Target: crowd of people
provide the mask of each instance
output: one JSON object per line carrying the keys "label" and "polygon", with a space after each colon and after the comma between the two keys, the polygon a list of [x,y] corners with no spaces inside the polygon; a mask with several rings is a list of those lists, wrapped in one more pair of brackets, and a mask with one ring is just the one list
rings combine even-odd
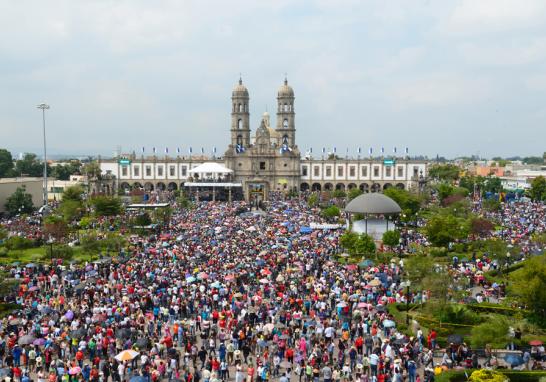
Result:
{"label": "crowd of people", "polygon": [[[413,337],[397,331],[395,319],[388,313],[388,304],[425,297],[407,294],[402,284],[403,263],[345,265],[338,262],[340,229],[311,230],[311,223],[324,223],[318,212],[300,199],[285,201],[279,199],[267,204],[265,211],[248,212],[246,203],[199,203],[192,209],[177,209],[159,234],[131,235],[125,255],[84,264],[12,265],[3,267],[7,276],[20,282],[19,288],[4,299],[18,304],[22,308],[3,319],[0,326],[0,374],[7,382],[132,381],[237,381],[331,381],[410,382],[434,380],[436,334],[433,330],[427,337],[417,326]],[[544,229],[544,208],[528,213],[517,204],[510,215],[510,222],[523,216],[538,229]],[[466,344],[452,349],[448,358],[471,367],[478,367],[478,359]],[[11,234],[26,235],[39,231],[39,224],[4,221]],[[505,227],[517,230],[519,221]]]}

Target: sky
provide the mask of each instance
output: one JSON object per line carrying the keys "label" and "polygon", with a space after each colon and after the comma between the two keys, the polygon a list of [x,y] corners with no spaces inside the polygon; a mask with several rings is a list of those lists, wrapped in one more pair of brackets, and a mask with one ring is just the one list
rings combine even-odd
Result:
{"label": "sky", "polygon": [[250,94],[251,128],[255,131],[265,110],[274,111],[276,94],[286,75],[295,92],[296,138],[300,150],[318,153],[324,148],[355,155],[358,147],[401,151],[407,146],[411,155],[445,156],[476,155],[485,156],[542,155],[546,148],[546,0],[408,0],[370,1],[358,0],[306,1],[288,0],[210,1],[156,0],[34,1],[0,1],[0,145],[16,153],[42,150],[42,116],[36,105],[44,101],[52,107],[46,113],[48,152],[55,154],[112,154],[120,145],[122,152],[170,148],[210,152],[215,145],[221,153],[229,143],[231,92],[241,73]]}

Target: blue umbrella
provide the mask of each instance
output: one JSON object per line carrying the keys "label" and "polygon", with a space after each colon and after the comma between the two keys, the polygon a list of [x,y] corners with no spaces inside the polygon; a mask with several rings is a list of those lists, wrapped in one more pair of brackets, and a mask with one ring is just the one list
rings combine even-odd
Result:
{"label": "blue umbrella", "polygon": [[387,319],[382,322],[384,323],[382,323],[385,328],[389,328],[397,326],[396,325],[396,323],[394,321]]}
{"label": "blue umbrella", "polygon": [[188,283],[192,283],[196,281],[196,278],[192,276],[190,276],[186,278],[186,282]]}
{"label": "blue umbrella", "polygon": [[513,367],[514,366],[518,366],[523,364],[525,362],[524,361],[521,355],[517,354],[509,354],[505,356],[504,360]]}
{"label": "blue umbrella", "polygon": [[311,227],[307,227],[303,226],[305,227],[301,227],[299,232],[303,234],[308,234],[312,232],[313,231]]}
{"label": "blue umbrella", "polygon": [[149,382],[149,379],[143,376],[137,375],[138,376],[134,376],[128,381],[131,382]]}
{"label": "blue umbrella", "polygon": [[221,284],[217,281],[216,281],[210,285],[212,286],[210,287],[216,288],[220,288],[221,286]]}

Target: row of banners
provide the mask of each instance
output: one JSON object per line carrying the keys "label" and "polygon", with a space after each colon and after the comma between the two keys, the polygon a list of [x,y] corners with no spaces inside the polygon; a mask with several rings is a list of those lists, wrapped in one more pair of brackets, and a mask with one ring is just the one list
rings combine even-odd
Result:
{"label": "row of banners", "polygon": [[[324,146],[322,149],[322,154],[337,154],[337,148],[333,146],[332,150],[327,150]],[[287,145],[285,144],[281,146],[280,151],[281,154],[293,150]],[[243,145],[237,144],[236,147],[236,153],[242,153],[246,151],[246,149]],[[358,147],[357,152],[358,156],[362,154],[362,148]],[[314,149],[309,148],[306,152],[306,154],[312,154]],[[372,155],[374,151],[371,146],[368,151],[369,155]],[[165,146],[164,153],[169,155],[169,148]],[[189,147],[187,152],[191,155],[193,152],[193,148]],[[380,151],[381,154],[385,154],[385,148],[381,146]],[[215,155],[217,152],[217,148],[213,146],[212,153]],[[404,152],[407,156],[410,150],[406,146]],[[157,153],[156,147],[152,147],[152,153],[155,154]],[[397,147],[393,147],[392,153],[397,154]],[[205,154],[205,148],[201,146],[201,154]],[[181,153],[181,149],[176,147],[176,153],[179,154]],[[143,145],[141,152],[143,154],[147,151]],[[346,153],[349,154],[349,148],[346,148]]]}

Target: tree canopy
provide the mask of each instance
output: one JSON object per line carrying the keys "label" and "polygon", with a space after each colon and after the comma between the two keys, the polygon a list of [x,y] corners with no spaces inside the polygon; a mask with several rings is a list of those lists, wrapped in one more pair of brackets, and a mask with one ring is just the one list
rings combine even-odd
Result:
{"label": "tree canopy", "polygon": [[529,193],[532,199],[536,201],[546,201],[546,178],[542,176],[540,176],[533,179]]}
{"label": "tree canopy", "polygon": [[447,246],[451,242],[453,242],[458,239],[466,238],[468,234],[468,228],[466,223],[464,220],[451,215],[445,215],[437,214],[430,218],[425,227],[425,231],[429,240],[433,245],[441,247]]}
{"label": "tree canopy", "polygon": [[100,195],[92,198],[91,203],[95,210],[95,214],[99,216],[114,216],[120,214],[122,209],[121,202],[119,198]]}
{"label": "tree canopy", "polygon": [[[30,153],[25,153],[22,159],[16,161],[14,171],[16,176],[21,176],[19,175],[34,177],[39,177],[43,176],[43,162],[38,159],[36,154]],[[48,167],[48,174],[50,173],[50,169]]]}
{"label": "tree canopy", "polygon": [[546,256],[535,256],[525,261],[524,265],[519,269],[510,274],[510,282],[508,286],[509,291],[513,296],[530,310],[532,311],[533,315],[543,323],[546,323]]}
{"label": "tree canopy", "polygon": [[7,198],[5,205],[6,210],[9,214],[13,216],[22,213],[29,213],[33,211],[34,207],[31,195],[26,192],[26,188],[23,184],[23,186],[17,188],[13,194]]}
{"label": "tree canopy", "polygon": [[14,167],[14,164],[11,152],[5,149],[0,149],[0,178],[13,176],[12,175],[12,171]]}
{"label": "tree canopy", "polygon": [[430,167],[428,171],[429,177],[435,180],[440,181],[449,182],[457,180],[459,177],[460,168],[458,166],[450,164],[438,164]]}
{"label": "tree canopy", "polygon": [[392,247],[399,245],[400,236],[400,232],[397,230],[390,230],[383,233],[382,238],[383,244]]}

